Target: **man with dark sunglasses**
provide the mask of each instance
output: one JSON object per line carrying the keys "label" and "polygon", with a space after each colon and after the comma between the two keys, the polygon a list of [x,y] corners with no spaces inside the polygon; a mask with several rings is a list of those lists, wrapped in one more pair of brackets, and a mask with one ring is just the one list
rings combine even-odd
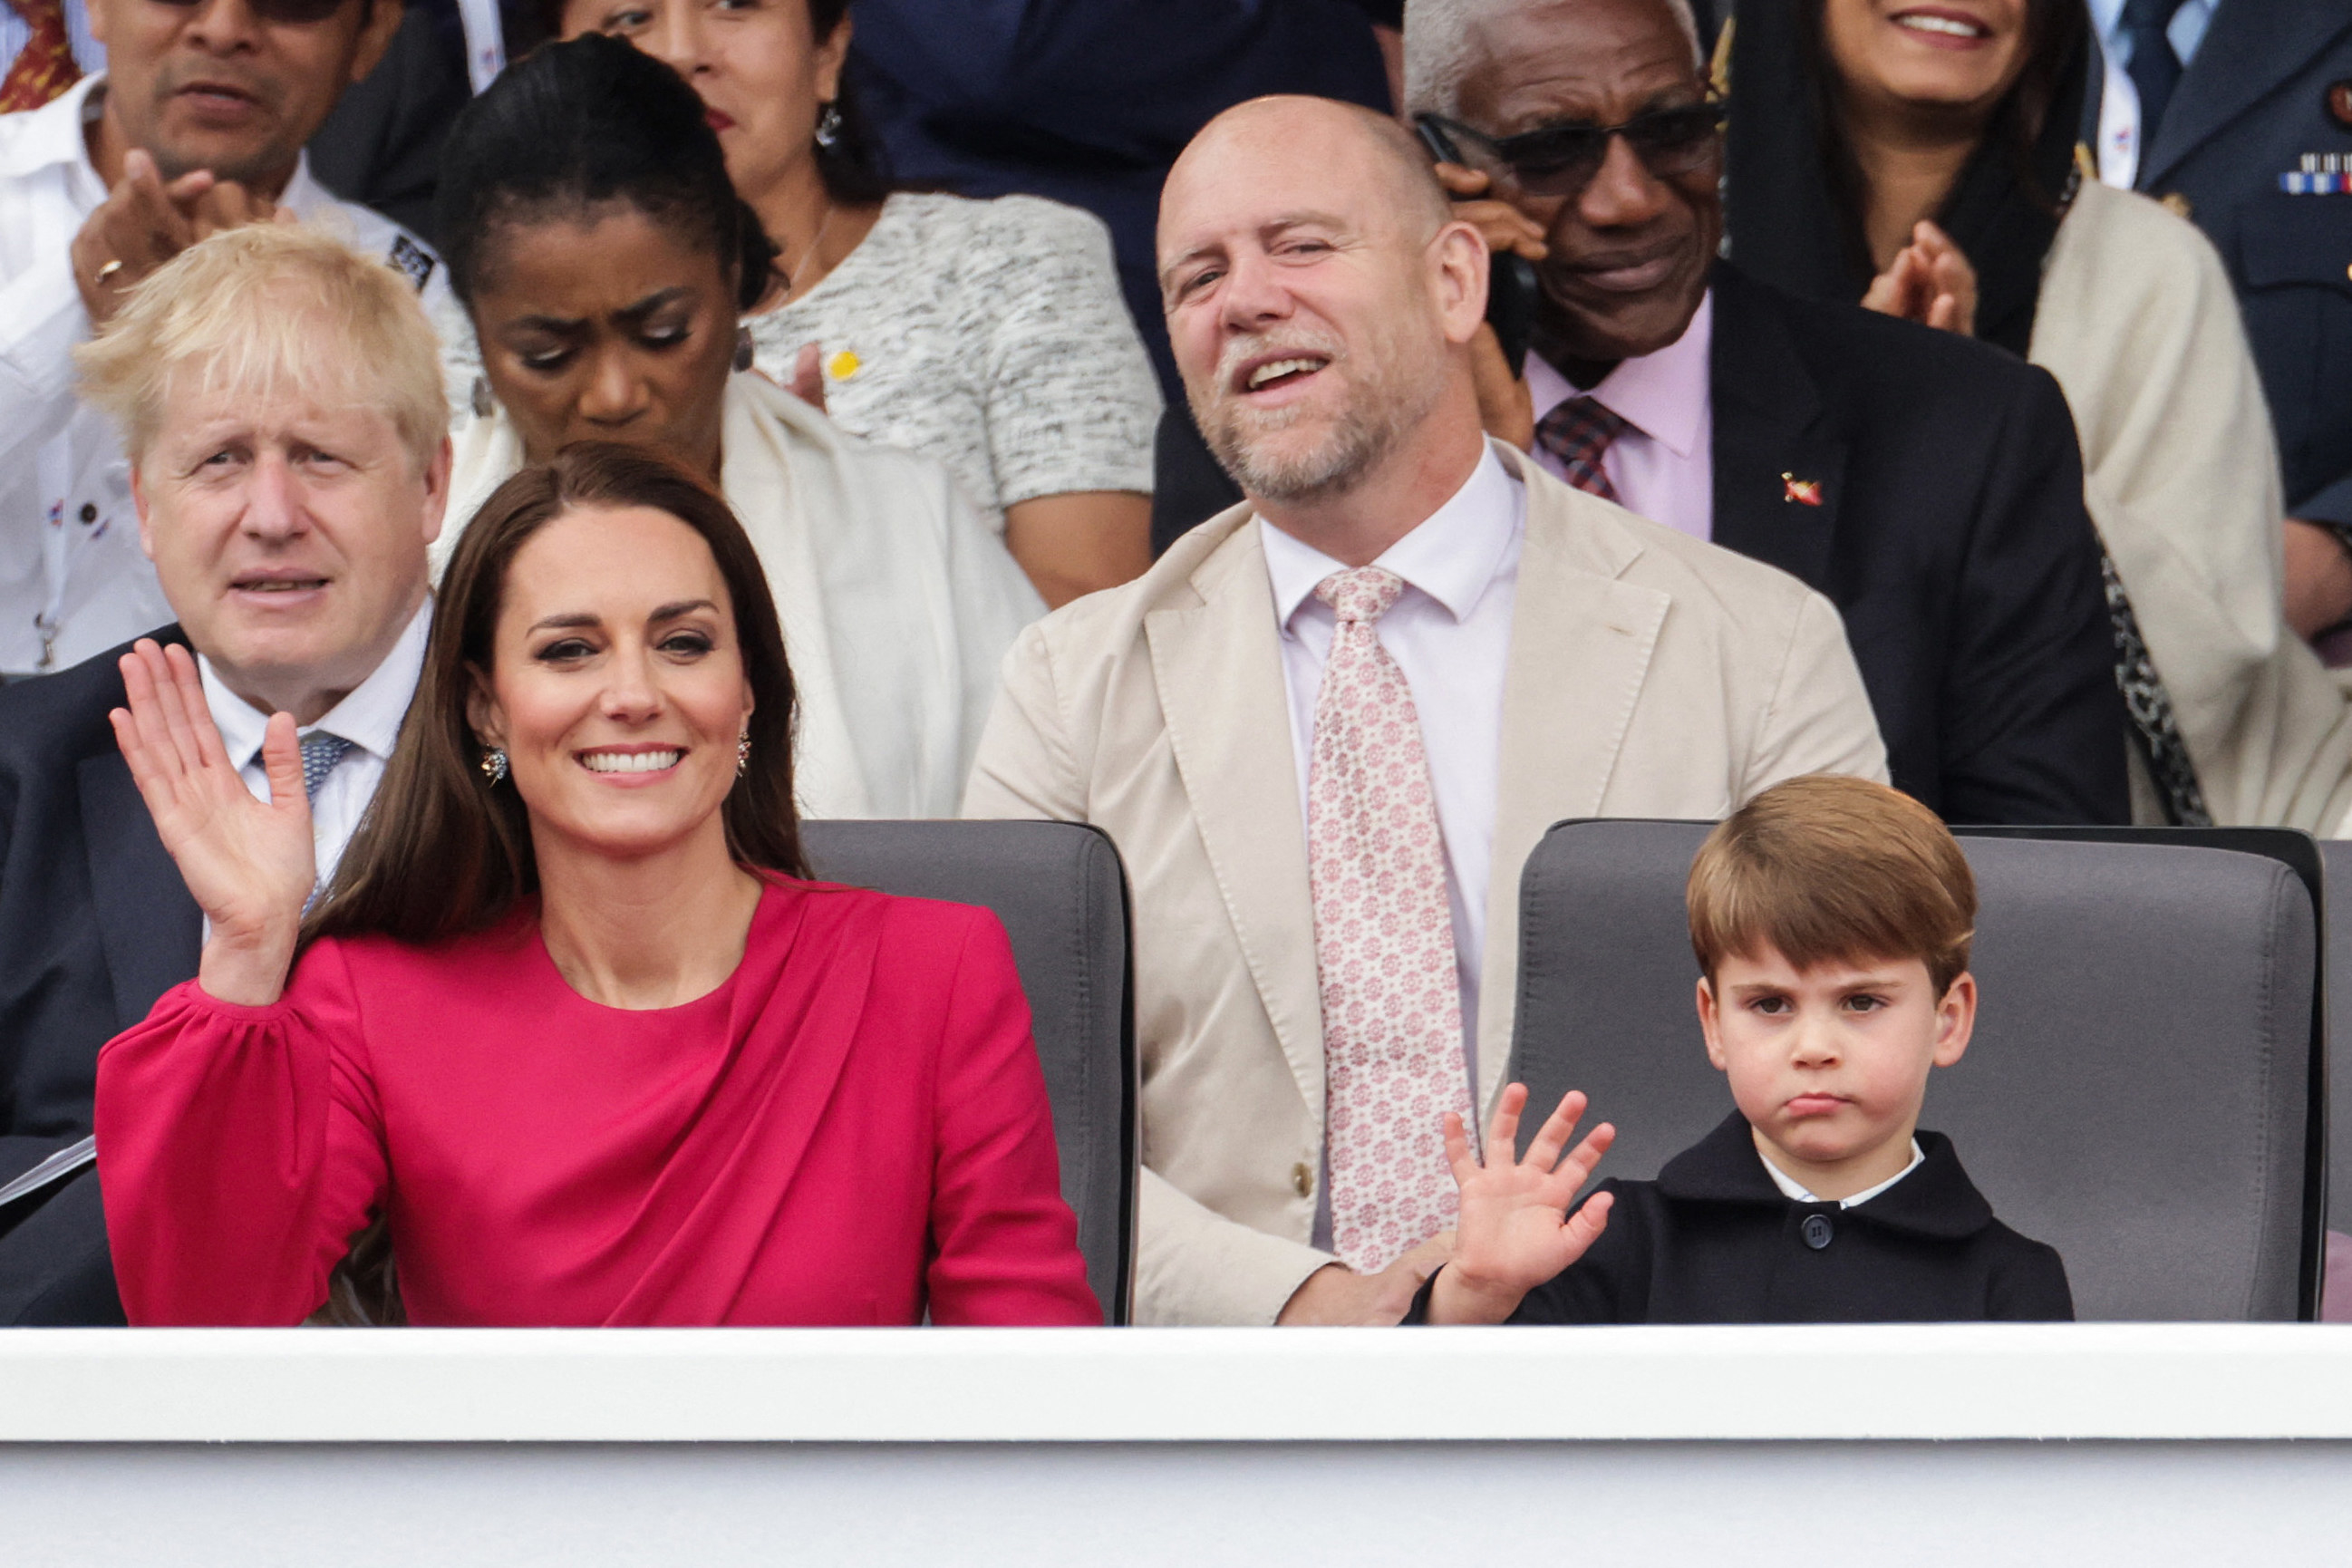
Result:
{"label": "man with dark sunglasses", "polygon": [[91,0],[91,31],[107,50],[107,67],[39,109],[0,117],[0,679],[59,670],[171,618],[152,567],[142,554],[118,434],[76,397],[70,349],[112,315],[129,289],[194,241],[220,229],[281,217],[324,222],[358,247],[402,269],[437,303],[446,291],[436,258],[415,237],[373,212],[336,199],[310,177],[303,150],[348,88],[368,75],[402,24],[401,0]]}
{"label": "man with dark sunglasses", "polygon": [[1783,567],[1827,595],[1841,609],[1886,743],[1895,784],[1957,823],[2095,823],[2130,820],[2126,715],[2117,687],[2116,646],[2070,415],[2054,381],[1998,350],[1843,305],[1806,302],[1754,281],[1719,258],[1722,104],[1709,92],[1686,0],[1410,0],[1404,20],[1407,109],[1461,155],[1439,174],[1492,246],[1534,261],[1540,286],[1524,380],[1513,379],[1490,342],[1481,365],[1488,426],[1559,476],[1677,529]]}

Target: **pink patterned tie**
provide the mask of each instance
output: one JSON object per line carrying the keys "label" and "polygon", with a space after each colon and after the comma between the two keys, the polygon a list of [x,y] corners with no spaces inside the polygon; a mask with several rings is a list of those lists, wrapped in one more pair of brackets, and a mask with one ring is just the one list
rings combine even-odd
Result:
{"label": "pink patterned tie", "polygon": [[1545,416],[1535,430],[1536,443],[1559,461],[1570,485],[1613,502],[1621,499],[1601,464],[1606,450],[1629,422],[1585,395],[1562,401]]}
{"label": "pink patterned tie", "polygon": [[1445,1110],[1470,1115],[1445,857],[1422,732],[1408,684],[1377,637],[1376,623],[1402,592],[1401,577],[1370,566],[1332,574],[1313,590],[1338,620],[1318,696],[1308,784],[1307,838],[1327,1068],[1327,1142],[1335,1250],[1351,1268],[1375,1272],[1454,1221],[1458,1196],[1443,1152],[1439,1119]]}

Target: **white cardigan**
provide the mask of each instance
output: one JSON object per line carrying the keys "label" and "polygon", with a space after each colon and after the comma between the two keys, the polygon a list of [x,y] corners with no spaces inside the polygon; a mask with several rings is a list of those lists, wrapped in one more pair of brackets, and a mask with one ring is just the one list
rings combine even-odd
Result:
{"label": "white cardigan", "polygon": [[[784,630],[800,704],[795,774],[803,815],[814,817],[953,817],[980,732],[994,697],[1002,658],[1016,634],[1045,609],[1025,575],[937,462],[849,436],[799,399],[754,374],[731,377],[723,415],[721,488],[760,554]],[[436,575],[483,500],[523,465],[521,440],[503,410],[472,420],[457,437],[449,526],[436,547]]]}
{"label": "white cardigan", "polygon": [[[2270,418],[2226,273],[2202,232],[2150,199],[2084,180],[2046,258],[2029,357],[2058,379],[2074,416],[2086,474],[2086,504],[2130,598],[2217,824],[2297,826],[2324,836],[2344,836],[2352,801],[2352,706],[2312,650],[2282,622],[2282,490]],[[2152,821],[2153,796],[2135,766],[2137,816]]]}

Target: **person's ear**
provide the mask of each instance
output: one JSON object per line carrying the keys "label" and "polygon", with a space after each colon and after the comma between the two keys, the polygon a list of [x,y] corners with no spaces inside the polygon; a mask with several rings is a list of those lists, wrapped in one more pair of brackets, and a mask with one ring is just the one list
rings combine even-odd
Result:
{"label": "person's ear", "polygon": [[445,523],[453,464],[453,442],[445,433],[422,476],[425,489],[421,521],[424,542],[428,547],[438,539]]}
{"label": "person's ear", "polygon": [[841,79],[853,33],[853,23],[845,11],[830,37],[814,41],[812,63],[817,99],[821,105],[832,103],[839,97]]}
{"label": "person's ear", "polygon": [[107,44],[110,29],[108,24],[109,16],[114,0],[88,0],[85,8],[88,24],[91,38],[102,47]]}
{"label": "person's ear", "polygon": [[152,563],[156,554],[151,514],[151,503],[145,492],[142,470],[142,458],[133,458],[130,466],[131,490],[139,526],[140,543],[142,552]]}
{"label": "person's ear", "polygon": [[1467,345],[1485,320],[1491,256],[1484,237],[1475,226],[1458,221],[1445,224],[1432,242],[1437,304],[1446,341],[1454,345]]}
{"label": "person's ear", "polygon": [[1709,977],[1702,975],[1696,983],[1696,1003],[1709,1062],[1718,1070],[1727,1070],[1727,1064],[1720,1036],[1720,1022],[1717,1001]]}
{"label": "person's ear", "polygon": [[505,749],[506,742],[503,710],[491,689],[488,675],[478,666],[467,664],[466,669],[468,684],[466,707],[467,722],[478,742],[485,749]]}
{"label": "person's ear", "polygon": [[1977,988],[1972,974],[1965,972],[1956,977],[1937,1005],[1936,1041],[1932,1059],[1936,1067],[1948,1067],[1959,1061],[1971,1039],[1977,1007]]}
{"label": "person's ear", "polygon": [[357,86],[381,63],[404,17],[404,0],[362,0],[363,11],[351,66],[347,73],[347,85]]}

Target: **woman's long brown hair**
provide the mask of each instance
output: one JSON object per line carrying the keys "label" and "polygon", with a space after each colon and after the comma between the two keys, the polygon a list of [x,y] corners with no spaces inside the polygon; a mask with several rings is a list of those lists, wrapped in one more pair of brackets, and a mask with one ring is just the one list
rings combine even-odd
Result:
{"label": "woman's long brown hair", "polygon": [[[418,686],[382,783],[322,899],[303,925],[302,949],[321,936],[385,935],[407,943],[430,943],[488,928],[539,888],[526,806],[512,784],[491,784],[479,766],[486,751],[467,719],[469,696],[492,672],[496,628],[511,565],[524,543],[548,523],[579,510],[651,509],[677,518],[704,539],[727,586],[747,679],[753,693],[749,763],[721,807],[730,855],[744,867],[806,877],[794,805],[792,742],[796,696],[772,600],[755,549],[726,502],[694,476],[640,448],[585,442],[517,473],[490,495],[464,532],[443,581]],[[381,1216],[359,1236],[331,1283],[328,1303],[312,1321],[378,1324],[403,1321],[388,1237]]]}

